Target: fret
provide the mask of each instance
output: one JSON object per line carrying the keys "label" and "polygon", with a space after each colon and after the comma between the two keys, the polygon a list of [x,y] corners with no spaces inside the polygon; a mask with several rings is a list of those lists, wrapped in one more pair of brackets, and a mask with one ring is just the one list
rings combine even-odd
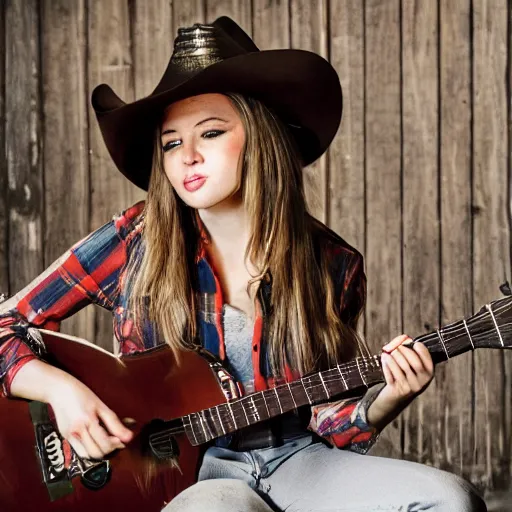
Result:
{"label": "fret", "polygon": [[216,406],[215,409],[216,410],[219,421],[223,434],[224,435],[226,435],[226,433],[223,422],[220,416],[219,407],[220,406]]}
{"label": "fret", "polygon": [[322,383],[323,387],[325,391],[326,397],[329,398],[331,396],[329,392],[327,387],[326,386],[324,379],[322,375],[322,372],[321,372],[318,374]]}
{"label": "fret", "polygon": [[368,385],[364,377],[359,364],[359,357],[356,357],[356,359],[357,369],[364,385],[364,386],[368,387]]}
{"label": "fret", "polygon": [[255,403],[253,395],[251,395],[250,399],[253,406],[255,412],[254,414],[257,421],[261,420],[260,419],[260,416]]}
{"label": "fret", "polygon": [[296,403],[294,395],[290,385],[290,383],[287,383],[288,388],[294,405],[295,410],[296,409],[298,408]]}
{"label": "fret", "polygon": [[192,422],[192,417],[191,415],[187,415],[182,418],[182,419],[186,432],[191,432],[194,439],[193,444],[195,446],[196,446],[200,443],[199,442],[196,436],[194,428]]}
{"label": "fret", "polygon": [[344,376],[341,370],[341,369],[340,365],[337,365],[337,369],[341,377],[345,391],[348,391],[348,386]]}
{"label": "fret", "polygon": [[494,325],[499,337],[500,342],[503,348],[504,347],[505,347],[503,339],[500,331],[495,317],[491,307],[490,304],[486,304],[486,308],[489,312],[492,318]]}
{"label": "fret", "polygon": [[[217,430],[215,426],[215,422],[214,422],[211,409],[207,409],[202,411],[202,413],[203,419],[208,430],[208,435],[212,438],[216,437]],[[212,429],[213,426],[213,431]]]}
{"label": "fret", "polygon": [[472,348],[473,352],[475,350],[475,346],[473,340],[469,331],[469,329],[467,323],[465,319],[463,319],[463,324],[466,330],[468,338],[469,338]]}
{"label": "fret", "polygon": [[241,399],[238,403],[242,409],[244,415],[246,420],[247,425],[249,425],[251,424],[247,415],[245,405],[245,400],[243,399]]}
{"label": "fret", "polygon": [[278,403],[281,414],[283,413],[283,411],[280,399],[279,400],[279,395],[276,387],[273,388],[273,389]]}
{"label": "fret", "polygon": [[196,439],[196,443],[198,444],[202,443],[203,435],[201,434],[202,426],[200,423],[199,415],[200,414],[196,413],[192,415],[191,416],[191,426],[194,433],[194,438]]}
{"label": "fret", "polygon": [[238,430],[239,427],[238,427],[235,416],[234,415],[231,404],[230,402],[227,402],[227,405],[230,413],[233,419],[233,423],[236,431],[237,430]]}
{"label": "fret", "polygon": [[266,399],[265,392],[261,392],[261,394],[263,398],[264,403],[267,413],[267,418],[270,418],[271,416],[270,412]]}
{"label": "fret", "polygon": [[436,331],[445,353],[446,353],[447,358],[450,359],[450,355],[449,355],[440,329],[437,329]]}
{"label": "fret", "polygon": [[304,382],[303,378],[301,378],[300,381],[304,390],[305,393],[308,401],[311,406],[312,402],[312,401],[308,393],[305,385]]}
{"label": "fret", "polygon": [[206,423],[206,425],[210,431],[210,435],[212,434],[211,430],[208,425],[205,416],[205,411],[201,411],[198,415],[198,416],[205,439],[206,439],[208,438],[208,434],[206,430],[205,425]]}

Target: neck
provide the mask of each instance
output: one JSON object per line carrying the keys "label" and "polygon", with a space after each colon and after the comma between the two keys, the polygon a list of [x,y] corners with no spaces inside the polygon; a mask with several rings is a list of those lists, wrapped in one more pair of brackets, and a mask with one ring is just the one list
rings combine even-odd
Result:
{"label": "neck", "polygon": [[234,255],[243,255],[249,238],[249,229],[247,216],[242,201],[232,198],[207,209],[198,209],[199,216],[206,230],[210,240],[210,244],[209,249],[219,253],[231,260],[238,257]]}

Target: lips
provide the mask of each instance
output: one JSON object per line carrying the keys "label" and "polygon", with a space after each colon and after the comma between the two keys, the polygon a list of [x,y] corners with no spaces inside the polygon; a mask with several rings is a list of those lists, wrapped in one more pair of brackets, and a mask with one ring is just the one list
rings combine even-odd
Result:
{"label": "lips", "polygon": [[203,178],[205,177],[199,174],[194,174],[184,180],[184,185],[185,185],[199,179]]}
{"label": "lips", "polygon": [[184,186],[187,191],[192,192],[202,187],[206,180],[206,177],[199,175],[194,175],[184,180]]}

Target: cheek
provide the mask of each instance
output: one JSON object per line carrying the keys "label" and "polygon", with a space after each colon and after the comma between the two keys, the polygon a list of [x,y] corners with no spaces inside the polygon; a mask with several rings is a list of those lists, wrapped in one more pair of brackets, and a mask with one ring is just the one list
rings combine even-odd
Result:
{"label": "cheek", "polygon": [[172,163],[172,158],[164,155],[163,162],[163,166],[164,172],[167,178],[170,182],[173,187],[175,187],[179,178],[179,177],[176,171],[177,166]]}
{"label": "cheek", "polygon": [[238,166],[241,154],[243,149],[244,141],[242,137],[238,136],[239,137],[234,137],[229,139],[226,143],[224,149],[224,153],[227,160],[232,164],[232,168]]}

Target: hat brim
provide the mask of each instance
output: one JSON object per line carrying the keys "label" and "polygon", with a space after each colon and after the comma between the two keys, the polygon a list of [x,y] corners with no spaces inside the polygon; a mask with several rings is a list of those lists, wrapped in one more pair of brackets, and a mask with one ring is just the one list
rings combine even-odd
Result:
{"label": "hat brim", "polygon": [[320,157],[326,150],[337,132],[342,115],[342,93],[337,73],[327,61],[312,51],[288,50],[268,50],[241,55],[218,62],[185,79],[179,84],[161,93],[151,95],[131,103],[124,103],[107,84],[102,84],[95,88],[92,95],[92,103],[105,143],[114,162],[121,172],[136,185],[144,190],[148,190],[155,130],[164,110],[169,104],[187,97],[213,92],[222,93],[235,92],[251,96],[262,101],[277,112],[288,125],[297,142],[304,165],[308,165]]}

